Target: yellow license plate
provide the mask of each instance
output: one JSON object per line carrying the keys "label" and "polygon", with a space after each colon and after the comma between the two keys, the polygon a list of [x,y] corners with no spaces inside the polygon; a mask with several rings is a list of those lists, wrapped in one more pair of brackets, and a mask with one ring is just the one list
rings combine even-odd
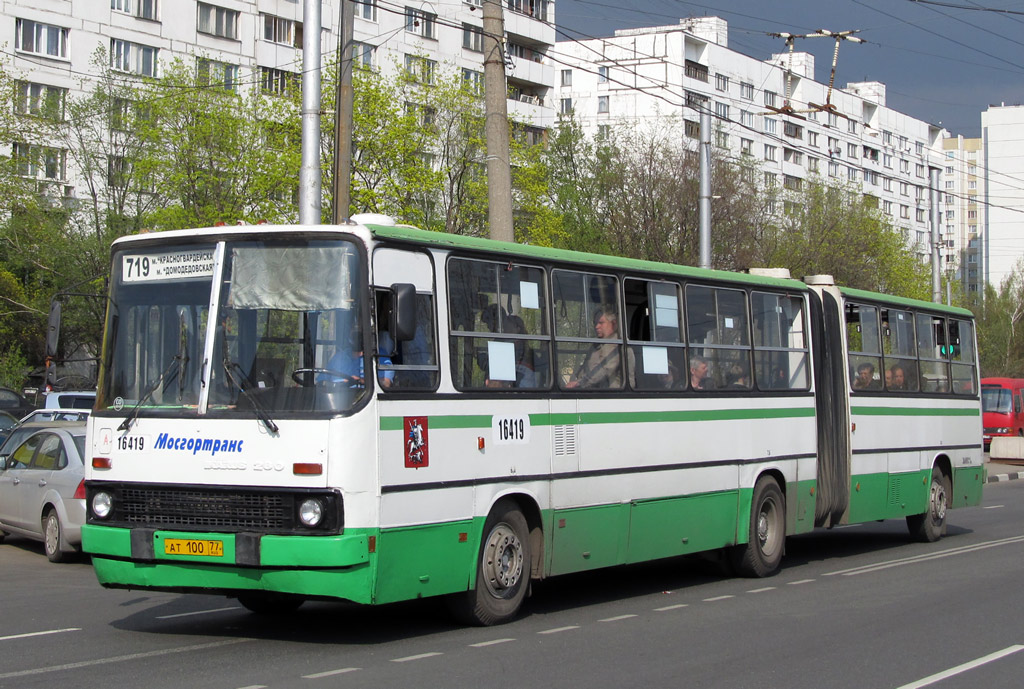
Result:
{"label": "yellow license plate", "polygon": [[164,553],[170,555],[200,556],[215,557],[223,557],[223,542],[219,540],[168,539],[164,539]]}

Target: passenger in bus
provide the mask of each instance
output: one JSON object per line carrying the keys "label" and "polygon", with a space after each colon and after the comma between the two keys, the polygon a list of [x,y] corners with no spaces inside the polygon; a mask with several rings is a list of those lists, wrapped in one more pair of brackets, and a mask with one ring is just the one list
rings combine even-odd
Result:
{"label": "passenger in bus", "polygon": [[692,389],[699,390],[707,389],[709,374],[709,366],[708,362],[704,357],[695,355],[690,358],[690,385]]}
{"label": "passenger in bus", "polygon": [[[361,339],[358,333],[353,333],[350,347],[340,347],[328,361],[323,372],[317,376],[317,383],[347,383],[352,387],[365,387],[364,358],[361,343]],[[378,366],[392,366],[392,361],[390,357],[391,348],[378,341]],[[393,382],[395,372],[391,370],[378,371],[378,383],[385,389],[390,388]],[[333,375],[335,373],[345,376]]]}
{"label": "passenger in bus", "polygon": [[891,390],[902,391],[907,389],[905,372],[903,366],[897,362],[890,367],[889,372],[891,375],[891,380],[887,387]]}
{"label": "passenger in bus", "polygon": [[875,366],[870,362],[863,362],[857,366],[856,372],[856,376],[852,384],[853,390],[865,390],[874,388],[874,382]]}
{"label": "passenger in bus", "polygon": [[[621,388],[623,384],[621,353],[621,345],[617,341],[597,344],[566,384],[566,388]],[[594,313],[594,325],[597,336],[602,339],[611,340],[618,340],[618,317],[613,310],[598,310]],[[630,384],[635,386],[633,375],[635,364],[633,352],[629,351]]]}
{"label": "passenger in bus", "polygon": [[749,390],[751,386],[750,375],[744,366],[740,364],[734,364],[727,373],[726,378],[726,387],[730,389],[740,389]]}

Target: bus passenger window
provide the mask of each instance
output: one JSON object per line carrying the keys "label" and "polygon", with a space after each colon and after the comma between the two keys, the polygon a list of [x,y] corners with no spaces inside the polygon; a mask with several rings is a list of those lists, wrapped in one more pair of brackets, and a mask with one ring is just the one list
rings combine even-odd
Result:
{"label": "bus passenger window", "polygon": [[916,392],[919,388],[919,381],[915,327],[915,321],[911,312],[897,309],[885,309],[881,310],[882,326],[881,331],[885,368],[885,387],[887,391],[904,392]]}
{"label": "bus passenger window", "polygon": [[673,283],[628,279],[623,283],[628,326],[625,330],[629,352],[628,362],[634,369],[632,374],[637,390],[681,390],[686,388],[688,366],[682,326],[682,304],[679,286]]}
{"label": "bus passenger window", "polygon": [[[410,340],[393,342],[386,329],[390,312],[390,292],[379,289],[376,295],[378,312],[377,328],[378,332],[379,354],[377,358],[378,380],[384,390],[420,390],[437,388],[439,372],[436,353],[433,298],[431,294],[416,294],[416,325],[414,337]],[[390,377],[390,384],[383,383]]]}
{"label": "bus passenger window", "polygon": [[856,391],[874,391],[882,389],[882,363],[879,330],[878,312],[875,307],[847,302],[845,309],[845,314],[848,354],[849,376],[852,389]]}
{"label": "bus passenger window", "polygon": [[[606,390],[623,389],[625,379],[623,364],[623,325],[618,306],[618,283],[615,277],[562,270],[552,272],[552,293],[555,310],[555,328],[559,384],[563,389],[582,390]],[[636,384],[632,378],[635,362],[628,367],[631,386]]]}
{"label": "bus passenger window", "polygon": [[917,339],[920,373],[920,388],[922,392],[931,393],[949,393],[949,366],[948,361],[944,355],[946,339],[946,322],[944,318],[918,313],[917,318]]}
{"label": "bus passenger window", "polygon": [[951,318],[948,323],[949,329],[946,347],[946,357],[951,361],[952,393],[971,395],[977,394],[977,372],[975,366],[974,337],[973,327],[970,322]]}
{"label": "bus passenger window", "polygon": [[707,362],[707,375],[699,380],[691,370],[691,388],[700,390],[719,389],[749,389],[751,365],[749,322],[746,293],[739,290],[709,287],[691,284],[686,286],[686,301],[687,335],[690,348],[691,364]]}
{"label": "bus passenger window", "polygon": [[808,348],[804,318],[803,299],[794,296],[752,292],[751,296],[755,373],[758,386],[761,390],[774,389],[808,389],[810,378],[808,368]]}

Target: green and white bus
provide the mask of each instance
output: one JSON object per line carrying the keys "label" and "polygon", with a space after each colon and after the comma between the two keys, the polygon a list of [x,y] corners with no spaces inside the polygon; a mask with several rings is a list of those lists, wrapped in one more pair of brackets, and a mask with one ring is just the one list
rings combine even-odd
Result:
{"label": "green and white bus", "polygon": [[931,542],[943,535],[949,508],[979,504],[984,478],[974,322],[968,310],[837,287],[825,276],[805,280],[724,272],[433,233],[399,225],[378,216],[351,225],[222,227],[126,237],[115,241],[97,406],[89,421],[86,523],[82,539],[103,587],[228,594],[255,611],[289,610],[308,598],[375,604],[445,595],[460,618],[479,625],[506,622],[518,611],[533,579],[704,551],[724,551],[741,574],[767,577],[779,568],[787,535],[858,522],[904,517],[914,535]]}

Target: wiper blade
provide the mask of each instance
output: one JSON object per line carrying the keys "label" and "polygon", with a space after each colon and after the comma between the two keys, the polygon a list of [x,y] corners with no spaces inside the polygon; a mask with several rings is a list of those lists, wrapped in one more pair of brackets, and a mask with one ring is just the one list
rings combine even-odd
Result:
{"label": "wiper blade", "polygon": [[143,395],[129,413],[129,414],[118,427],[118,431],[128,431],[135,420],[142,406],[163,383],[174,367],[178,366],[178,376],[182,375],[183,367],[182,360],[188,358],[180,355],[175,355],[172,359],[170,363],[156,380],[146,390]]}
{"label": "wiper blade", "polygon": [[247,388],[242,385],[236,377],[234,371],[236,370],[241,371],[240,365],[226,357],[223,359],[223,364],[226,375],[231,384],[241,392],[251,404],[258,418],[271,433],[279,433],[279,428],[255,396]]}

